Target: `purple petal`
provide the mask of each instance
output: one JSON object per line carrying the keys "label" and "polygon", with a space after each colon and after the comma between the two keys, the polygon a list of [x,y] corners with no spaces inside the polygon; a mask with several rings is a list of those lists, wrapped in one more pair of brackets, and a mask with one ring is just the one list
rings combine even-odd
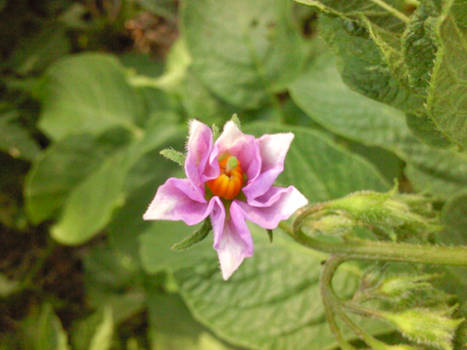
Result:
{"label": "purple petal", "polygon": [[248,183],[254,180],[258,175],[261,167],[261,160],[259,147],[255,138],[251,135],[247,135],[241,132],[237,126],[233,121],[229,121],[225,125],[222,133],[217,140],[214,146],[214,150],[211,154],[210,161],[211,164],[217,163],[218,156],[223,154],[228,153],[237,157],[241,164],[242,169],[248,177]]}
{"label": "purple petal", "polygon": [[199,223],[209,215],[213,209],[215,202],[214,197],[208,204],[199,192],[188,179],[169,178],[164,184],[159,187],[155,196],[143,216],[143,220],[172,220],[170,221],[182,220],[188,225],[193,225]]}
{"label": "purple petal", "polygon": [[[214,213],[211,216],[214,233],[214,247],[217,251],[223,278],[227,280],[241,264],[245,258],[253,256],[253,243],[252,238],[241,211],[237,204],[233,202],[230,207],[230,217],[225,221],[225,212],[213,219]],[[219,224],[223,223],[223,227]]]}
{"label": "purple petal", "polygon": [[187,146],[187,155],[185,163],[185,170],[187,177],[200,191],[204,196],[204,183],[209,179],[216,178],[219,174],[219,165],[211,166],[208,162],[209,156],[213,148],[212,134],[211,129],[204,124],[196,120],[190,120],[189,135]]}
{"label": "purple petal", "polygon": [[280,221],[287,219],[298,209],[308,203],[308,201],[293,185],[286,188],[278,187],[274,186],[267,192],[254,200],[249,200],[248,203],[239,201],[233,202],[238,204],[247,219],[266,229],[273,229],[277,227]]}
{"label": "purple petal", "polygon": [[259,176],[252,182],[243,188],[243,191],[249,200],[262,195],[273,185],[279,174],[283,171],[285,158],[291,143],[294,137],[293,133],[278,133],[280,134],[264,135],[256,141],[259,146],[262,162],[261,170]]}

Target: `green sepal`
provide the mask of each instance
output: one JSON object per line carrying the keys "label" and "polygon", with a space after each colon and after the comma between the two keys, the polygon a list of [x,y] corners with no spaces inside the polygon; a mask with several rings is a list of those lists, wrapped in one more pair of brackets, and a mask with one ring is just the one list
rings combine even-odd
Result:
{"label": "green sepal", "polygon": [[192,247],[194,245],[200,242],[205,239],[207,235],[211,232],[212,228],[211,223],[209,219],[206,219],[200,228],[193,232],[193,234],[187,237],[181,241],[172,245],[171,249],[175,251],[182,251]]}
{"label": "green sepal", "polygon": [[415,308],[396,313],[386,312],[382,312],[381,315],[399,329],[404,336],[409,339],[420,344],[428,345],[438,349],[448,350],[454,349],[452,343],[457,327],[465,320],[463,318],[457,319],[453,319],[451,315],[456,306],[439,310],[435,309]]}
{"label": "green sepal", "polygon": [[241,128],[241,123],[237,114],[235,113],[234,113],[231,118],[231,122],[232,121],[236,124],[239,129]]}
{"label": "green sepal", "polygon": [[186,156],[182,153],[171,148],[166,148],[168,149],[161,150],[160,153],[161,155],[170,160],[178,164],[183,167],[184,165]]}
{"label": "green sepal", "polygon": [[267,229],[266,230],[266,231],[268,235],[269,240],[272,244],[273,240],[273,230]]}
{"label": "green sepal", "polygon": [[215,140],[217,139],[220,133],[219,127],[214,123],[213,125],[212,123],[211,131],[212,129],[213,139]]}

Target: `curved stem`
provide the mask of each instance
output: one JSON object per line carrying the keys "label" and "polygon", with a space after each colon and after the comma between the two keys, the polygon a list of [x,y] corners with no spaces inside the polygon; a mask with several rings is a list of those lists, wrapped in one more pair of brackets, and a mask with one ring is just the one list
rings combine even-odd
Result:
{"label": "curved stem", "polygon": [[307,216],[318,211],[322,208],[322,204],[315,204],[317,205],[308,206],[301,209],[291,228],[286,224],[281,226],[290,236],[300,243],[310,248],[332,254],[344,255],[349,259],[374,260],[396,261],[429,264],[467,266],[467,246],[450,247],[446,246],[421,245],[380,241],[348,241],[340,243],[335,242],[331,243],[315,239],[303,233],[302,226]]}
{"label": "curved stem", "polygon": [[336,270],[341,263],[345,261],[345,258],[338,256],[332,256],[327,261],[322,272],[320,280],[320,288],[326,317],[328,324],[340,347],[344,350],[357,350],[344,339],[338,327],[335,317],[334,312],[340,310],[340,306],[335,297],[335,295],[332,289],[332,278]]}
{"label": "curved stem", "polygon": [[[320,284],[322,298],[325,308],[325,312],[328,323],[340,346],[344,350],[355,350],[355,348],[346,341],[342,336],[336,322],[333,312],[335,312],[356,335],[374,350],[385,350],[389,348],[385,344],[369,334],[348,317],[341,307],[343,305],[332,289],[332,279],[335,272],[340,264],[347,260],[346,256],[332,255],[327,261],[322,272]],[[373,311],[364,309],[365,312],[365,316],[376,316],[370,311]],[[348,304],[344,304],[345,308]]]}

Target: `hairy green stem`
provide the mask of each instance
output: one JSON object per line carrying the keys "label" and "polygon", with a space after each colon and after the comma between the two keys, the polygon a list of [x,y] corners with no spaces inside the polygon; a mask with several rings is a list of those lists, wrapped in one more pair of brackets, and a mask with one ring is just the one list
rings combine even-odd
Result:
{"label": "hairy green stem", "polygon": [[302,226],[308,216],[319,211],[322,207],[321,203],[315,205],[307,206],[299,210],[298,215],[291,228],[287,223],[283,223],[280,227],[296,241],[310,248],[332,254],[342,255],[349,259],[394,261],[431,264],[463,266],[467,266],[467,246],[450,247],[446,246],[421,245],[383,241],[365,241],[327,242],[313,238],[305,234],[302,230]]}
{"label": "hairy green stem", "polygon": [[[349,318],[343,310],[341,306],[348,307],[353,311],[357,310],[350,307],[352,304],[343,304],[342,302],[337,296],[332,288],[332,279],[335,272],[341,263],[342,263],[348,259],[346,257],[338,255],[332,255],[326,262],[322,272],[320,284],[321,294],[325,310],[326,317],[329,325],[338,342],[340,347],[344,350],[352,350],[356,349],[343,338],[337,325],[334,313],[338,315],[341,320],[362,340],[374,350],[380,350],[387,349],[386,343],[385,344],[366,332],[366,331],[357,325],[353,320]],[[374,317],[376,315],[371,310],[364,308],[360,309],[357,305],[358,310],[361,315]]]}
{"label": "hairy green stem", "polygon": [[320,283],[321,294],[325,313],[328,324],[340,347],[344,350],[357,350],[345,340],[340,331],[335,318],[334,312],[340,310],[340,306],[335,297],[334,291],[332,289],[332,279],[336,270],[341,263],[345,261],[345,258],[338,256],[332,256],[327,261],[321,274]]}

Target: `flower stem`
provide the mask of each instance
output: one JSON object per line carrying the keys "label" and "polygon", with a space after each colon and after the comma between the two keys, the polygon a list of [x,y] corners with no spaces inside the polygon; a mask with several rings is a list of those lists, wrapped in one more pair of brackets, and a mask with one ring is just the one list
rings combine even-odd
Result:
{"label": "flower stem", "polygon": [[321,275],[320,282],[321,295],[322,297],[325,313],[328,324],[340,347],[344,350],[357,350],[353,346],[346,341],[342,335],[335,319],[335,312],[341,308],[335,297],[335,295],[332,289],[332,279],[335,272],[338,267],[345,259],[339,256],[333,256],[327,260]]}
{"label": "flower stem", "polygon": [[291,228],[287,223],[281,225],[280,227],[296,241],[310,248],[332,254],[342,255],[349,259],[394,261],[418,263],[446,265],[467,266],[467,246],[459,246],[455,247],[427,245],[420,245],[396,242],[378,241],[351,241],[332,243],[318,240],[307,235],[302,231],[302,226],[305,220],[309,215],[318,211],[321,209],[321,204],[304,207],[300,211]]}
{"label": "flower stem", "polygon": [[[347,304],[343,304],[341,300],[337,296],[332,288],[332,279],[339,265],[347,260],[346,256],[333,255],[326,261],[321,277],[320,285],[322,298],[328,323],[340,346],[344,350],[355,350],[355,348],[346,341],[343,338],[337,326],[335,314],[362,340],[374,350],[385,350],[389,348],[385,344],[369,334],[348,317],[342,308],[342,305],[347,306]],[[369,310],[362,308],[363,312],[358,312],[366,316],[375,317],[375,315]],[[350,310],[355,311],[355,309]]]}

